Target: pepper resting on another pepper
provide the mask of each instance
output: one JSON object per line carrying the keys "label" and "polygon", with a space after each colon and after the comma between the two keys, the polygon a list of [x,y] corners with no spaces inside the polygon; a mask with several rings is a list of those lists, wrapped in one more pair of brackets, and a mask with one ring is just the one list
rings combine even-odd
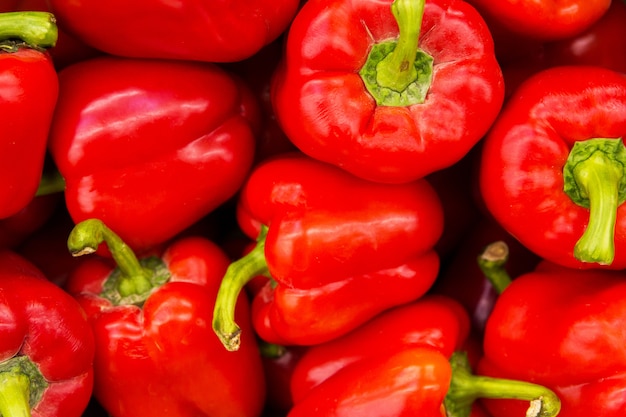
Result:
{"label": "pepper resting on another pepper", "polygon": [[260,164],[252,172],[239,194],[238,219],[240,227],[249,237],[258,239],[254,249],[231,265],[222,282],[215,307],[214,328],[228,349],[236,350],[240,331],[233,319],[236,298],[247,282],[260,275],[271,277],[272,281],[256,295],[253,305],[268,304],[271,312],[261,318],[254,317],[257,332],[265,341],[282,344],[314,344],[331,339],[354,328],[387,308],[414,300],[424,294],[433,283],[439,268],[439,258],[433,248],[442,232],[443,215],[440,202],[434,189],[423,179],[407,184],[380,184],[358,178],[336,167],[295,152],[277,157]]}
{"label": "pepper resting on another pepper", "polygon": [[204,238],[191,236],[176,240],[157,256],[145,256],[139,260],[117,235],[98,220],[90,219],[76,225],[69,236],[68,246],[74,255],[94,252],[101,242],[105,241],[118,267],[108,258],[90,258],[79,264],[70,274],[65,287],[79,302],[86,312],[94,333],[96,343],[94,396],[112,417],[183,417],[188,416],[259,417],[265,398],[265,382],[258,347],[250,327],[248,303],[243,295],[237,301],[237,319],[244,331],[239,352],[226,352],[211,328],[213,302],[217,293],[220,279],[228,266],[229,259],[216,244]]}
{"label": "pepper resting on another pepper", "polygon": [[0,123],[2,127],[2,137],[0,141],[0,220],[14,215],[27,206],[36,195],[43,169],[49,131],[58,96],[58,78],[49,54],[46,50],[56,44],[58,32],[54,15],[44,12],[8,12],[0,14],[0,93],[2,108]]}
{"label": "pepper resting on another pepper", "polygon": [[1,250],[0,255],[0,416],[6,417],[80,417],[86,408],[92,393],[94,373],[93,363],[95,346],[92,331],[79,304],[68,294],[51,282],[27,259],[9,250]]}
{"label": "pepper resting on another pepper", "polygon": [[500,224],[527,248],[546,260],[573,268],[626,269],[626,180],[626,151],[622,139],[626,133],[626,75],[603,68],[584,66],[567,66],[546,69],[526,80],[511,97],[483,144],[480,172],[480,190],[486,206]]}
{"label": "pepper resting on another pepper", "polygon": [[493,42],[486,24],[476,10],[466,2],[454,0],[360,0],[308,0],[299,11],[288,30],[285,56],[275,75],[271,93],[277,119],[287,135],[301,151],[315,158],[338,166],[360,177],[379,182],[396,183],[409,182],[456,163],[482,138],[499,112],[504,96],[503,77],[495,57]]}

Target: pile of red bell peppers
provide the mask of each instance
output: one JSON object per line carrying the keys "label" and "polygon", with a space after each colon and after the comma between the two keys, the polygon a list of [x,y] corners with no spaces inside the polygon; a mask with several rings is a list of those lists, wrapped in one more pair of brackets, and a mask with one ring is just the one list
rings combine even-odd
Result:
{"label": "pile of red bell peppers", "polygon": [[626,411],[626,92],[626,0],[305,0],[187,1],[3,0],[0,9],[0,417],[583,417],[622,417]]}

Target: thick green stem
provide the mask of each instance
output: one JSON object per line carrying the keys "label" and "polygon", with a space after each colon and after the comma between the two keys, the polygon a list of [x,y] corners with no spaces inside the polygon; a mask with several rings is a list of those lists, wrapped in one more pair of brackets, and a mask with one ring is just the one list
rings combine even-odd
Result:
{"label": "thick green stem", "polygon": [[495,399],[505,399],[529,401],[529,407],[525,417],[553,417],[559,414],[561,407],[560,399],[553,391],[544,386],[524,381],[496,378],[472,374],[467,355],[461,352],[456,352],[450,359],[453,371],[451,384],[445,402],[447,417],[466,417],[470,415],[472,403],[478,398]]}
{"label": "thick green stem", "polygon": [[397,91],[403,91],[412,83],[417,79],[418,75],[414,64],[416,60],[418,49],[418,43],[424,10],[425,0],[395,0],[392,4],[391,9],[399,28],[399,36],[394,50],[379,62],[376,67],[377,71],[377,81],[379,85]]}
{"label": "thick green stem", "polygon": [[139,261],[130,247],[124,243],[122,239],[98,219],[88,219],[77,224],[72,230],[68,239],[68,248],[73,256],[80,256],[86,254],[94,253],[102,242],[106,242],[110,252],[117,265],[120,274],[118,282],[118,291],[122,297],[146,294],[151,291],[154,286],[150,279],[152,272],[149,268],[145,268]]}
{"label": "thick green stem", "polygon": [[29,402],[30,382],[28,377],[22,373],[6,372],[0,373],[0,416],[5,417],[31,417]]}
{"label": "thick green stem", "polygon": [[424,102],[432,81],[433,67],[433,57],[418,47],[424,9],[425,0],[394,0],[391,6],[391,11],[397,22],[399,32],[397,40],[386,40],[373,45],[364,66],[360,69],[359,73],[368,91],[379,106],[407,106]]}
{"label": "thick green stem", "polygon": [[12,12],[0,13],[0,41],[15,40],[20,40],[31,47],[44,49],[54,47],[56,44],[58,36],[58,30],[55,17],[52,13],[37,11],[30,11],[28,12]]}
{"label": "thick green stem", "polygon": [[243,257],[230,264],[223,278],[219,289],[214,308],[213,323],[213,328],[216,334],[226,349],[230,351],[235,351],[239,349],[241,343],[240,338],[241,329],[237,324],[235,320],[235,313],[236,305],[239,295],[247,283],[256,276],[267,274],[267,264],[265,258],[265,240],[267,232],[267,228],[263,227],[254,248]]}
{"label": "thick green stem", "polygon": [[571,151],[567,162],[563,170],[564,180],[564,190],[576,204],[589,209],[589,221],[583,234],[576,244],[573,251],[575,258],[581,261],[609,265],[613,262],[615,254],[614,240],[615,228],[618,207],[626,200],[626,150],[621,139],[606,139],[602,138],[576,142]]}
{"label": "thick green stem", "polygon": [[505,267],[509,256],[509,249],[507,245],[504,241],[496,241],[486,246],[482,253],[478,256],[477,261],[479,267],[485,276],[492,285],[498,294],[501,294],[507,286],[511,283],[511,279]]}

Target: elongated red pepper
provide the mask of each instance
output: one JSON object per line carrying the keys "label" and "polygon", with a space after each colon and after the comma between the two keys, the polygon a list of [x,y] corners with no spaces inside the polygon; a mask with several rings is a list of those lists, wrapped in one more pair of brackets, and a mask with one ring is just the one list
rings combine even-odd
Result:
{"label": "elongated red pepper", "polygon": [[109,258],[89,258],[76,267],[68,279],[66,288],[79,302],[86,312],[96,339],[94,396],[111,417],[136,417],[160,415],[164,417],[209,416],[258,417],[261,412],[265,396],[265,382],[258,348],[250,327],[247,299],[240,297],[237,301],[238,319],[245,331],[241,341],[241,349],[235,353],[225,351],[211,327],[213,301],[229,260],[217,245],[202,237],[187,237],[175,241],[157,256],[147,256],[138,260],[120,238],[98,220],[92,219],[79,223],[72,231],[67,242],[71,252],[78,255],[95,251],[100,243],[106,242],[117,264],[117,268]]}
{"label": "elongated red pepper", "polygon": [[[273,158],[255,168],[239,193],[238,217],[241,228],[248,236],[257,238],[257,245],[250,253],[232,264],[223,280],[216,305],[214,327],[228,348],[236,349],[239,330],[233,320],[234,302],[244,285],[256,276],[269,274],[276,284],[274,290],[268,287],[269,294],[260,291],[263,297],[273,298],[274,308],[286,310],[282,315],[290,324],[270,326],[279,336],[278,343],[301,344],[318,343],[350,330],[392,305],[410,301],[422,295],[431,285],[438,271],[439,259],[433,248],[442,231],[443,214],[439,199],[431,186],[423,179],[411,183],[395,185],[375,183],[358,178],[336,167],[297,153]],[[297,309],[297,316],[288,316]]]}
{"label": "elongated red pepper", "polygon": [[54,47],[57,39],[57,29],[54,17],[50,13],[40,12],[11,12],[0,14],[0,94],[2,106],[0,121],[2,128],[2,137],[0,141],[0,177],[2,181],[0,188],[0,220],[16,214],[27,206],[36,194],[43,171],[48,135],[58,96],[59,88],[57,74],[49,55],[44,49]]}
{"label": "elongated red pepper", "polygon": [[128,57],[194,60],[213,62],[234,62],[250,57],[275,39],[287,28],[298,8],[300,0],[244,0],[224,2],[212,0],[178,2],[146,0],[128,2],[124,0],[111,0],[107,2],[89,1],[70,2],[63,0],[50,0],[52,11],[63,23],[69,32],[86,43],[109,54]]}
{"label": "elongated red pepper", "polygon": [[355,1],[315,0],[305,3],[295,18],[288,33],[285,58],[275,77],[273,97],[277,119],[288,136],[300,150],[313,157],[336,165],[356,175],[370,180],[392,183],[409,182],[459,161],[485,133],[499,112],[503,99],[504,89],[501,71],[495,58],[492,39],[486,24],[474,8],[464,1],[450,0],[371,0]]}
{"label": "elongated red pepper", "polygon": [[91,398],[94,374],[93,364],[95,347],[92,331],[79,304],[72,297],[50,281],[27,259],[9,250],[1,250],[0,255],[0,415],[7,417],[80,417]]}
{"label": "elongated red pepper", "polygon": [[559,401],[552,392],[541,386],[513,380],[499,380],[470,374],[467,356],[459,351],[469,333],[469,318],[460,304],[445,296],[428,296],[414,302],[388,311],[350,333],[332,341],[309,348],[297,364],[292,377],[292,391],[295,404],[288,417],[305,416],[423,416],[452,417],[469,416],[475,399],[482,396],[494,398],[517,398],[533,402],[526,416],[555,416],[559,409]]}
{"label": "elongated red pepper", "polygon": [[543,258],[562,265],[577,268],[593,267],[619,269],[626,268],[626,182],[626,150],[621,139],[626,133],[626,75],[599,67],[572,66],[547,69],[528,79],[514,94],[485,139],[480,170],[480,188],[486,206],[501,225],[525,246]]}
{"label": "elongated red pepper", "polygon": [[[560,417],[578,417],[594,415],[606,417],[621,416],[626,408],[626,358],[623,347],[625,342],[624,329],[626,325],[626,275],[623,271],[575,270],[547,262],[542,263],[533,271],[516,277],[503,289],[487,322],[484,338],[484,356],[476,367],[481,374],[498,377],[519,379],[547,386],[557,394],[562,404]],[[515,401],[486,401],[485,405],[495,417],[507,417],[519,412],[523,405]],[[491,271],[502,275],[502,266]]]}
{"label": "elongated red pepper", "polygon": [[126,59],[117,57],[103,57],[77,63],[59,72],[61,95],[57,106],[49,140],[50,153],[66,182],[65,196],[67,208],[75,222],[93,218],[101,219],[136,251],[164,242],[202,218],[234,195],[246,177],[254,157],[254,132],[258,125],[258,104],[250,91],[240,82],[214,64],[155,60]]}

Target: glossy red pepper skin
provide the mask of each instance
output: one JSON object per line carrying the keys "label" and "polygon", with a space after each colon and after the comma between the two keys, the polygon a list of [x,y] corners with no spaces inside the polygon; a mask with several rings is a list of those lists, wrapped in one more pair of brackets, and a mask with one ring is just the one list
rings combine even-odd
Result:
{"label": "glossy red pepper skin", "polygon": [[[488,321],[484,338],[484,355],[479,364],[477,371],[485,375],[516,378],[543,384],[555,391],[561,400],[562,406],[559,416],[572,417],[596,415],[609,417],[622,415],[626,405],[626,398],[623,394],[626,384],[626,358],[624,354],[624,329],[626,318],[626,276],[623,271],[575,270],[543,262],[532,272],[516,277],[501,294]],[[515,415],[525,406],[514,401],[497,400],[485,402],[492,416],[499,417]]]}
{"label": "glossy red pepper skin", "polygon": [[182,4],[161,0],[146,0],[131,3],[121,0],[114,0],[107,3],[85,0],[70,2],[62,0],[51,0],[50,4],[54,13],[70,33],[93,47],[113,55],[130,57],[191,60],[214,62],[229,62],[238,61],[249,57],[274,40],[285,30],[299,7],[299,0],[249,0],[232,2],[216,1],[188,1]]}
{"label": "glossy red pepper skin", "polygon": [[462,347],[470,333],[470,323],[468,315],[460,304],[449,297],[438,295],[428,295],[413,302],[386,311],[352,332],[329,342],[310,347],[302,356],[295,367],[291,382],[291,392],[295,403],[299,403],[315,389],[342,369],[352,364],[369,358],[373,359],[388,353],[416,347],[427,347],[437,350],[447,357]]}
{"label": "glossy red pepper skin", "polygon": [[[104,283],[114,268],[109,258],[90,258],[81,262],[68,278],[66,289],[76,298],[87,313],[96,341],[94,396],[111,417],[173,416],[246,416],[260,416],[265,396],[265,382],[258,348],[252,332],[246,330],[239,352],[226,352],[211,329],[212,303],[229,260],[217,245],[201,237],[188,237],[172,242],[160,256],[171,275],[167,282],[157,287],[140,307],[133,304],[114,305],[101,296]],[[242,296],[238,303],[238,319],[244,329],[249,329],[248,301]]]}
{"label": "glossy red pepper skin", "polygon": [[[0,334],[0,367],[5,365],[11,358],[26,357],[36,365],[48,385],[43,391],[43,396],[30,410],[32,417],[80,417],[91,398],[94,374],[93,362],[95,348],[93,335],[84,314],[79,305],[70,295],[46,279],[42,272],[25,258],[9,250],[1,250],[0,255]],[[31,387],[34,392],[39,388]]]}
{"label": "glossy red pepper skin", "polygon": [[569,37],[575,36],[583,31],[603,16],[610,6],[612,0],[571,0],[559,2],[554,2],[550,0],[506,0],[494,2],[487,0],[470,0],[469,3],[473,4],[487,19],[496,21],[512,31],[530,39],[547,40],[563,39]]}
{"label": "glossy red pepper skin", "polygon": [[49,139],[49,151],[66,182],[65,198],[67,207],[75,223],[90,218],[100,218],[136,251],[164,242],[202,218],[234,195],[246,177],[254,159],[254,136],[258,123],[258,104],[247,88],[214,64],[172,61],[127,59],[116,57],[103,57],[77,63],[59,72],[61,93]]}
{"label": "glossy red pepper skin", "polygon": [[0,120],[2,127],[2,138],[0,142],[0,177],[2,181],[0,188],[0,220],[16,214],[27,206],[34,197],[40,182],[43,170],[49,131],[58,96],[59,84],[56,72],[49,54],[43,51],[21,46],[14,51],[0,50],[0,95],[2,99],[2,110]]}
{"label": "glossy red pepper skin", "polygon": [[264,340],[275,343],[305,345],[321,343],[343,334],[388,308],[420,298],[433,284],[439,269],[439,257],[433,248],[442,232],[443,214],[438,195],[425,179],[411,183],[395,185],[375,183],[358,178],[336,167],[298,153],[273,158],[259,165],[253,171],[239,194],[238,217],[240,228],[251,237],[259,234],[262,225],[268,228],[264,242],[264,259],[273,282],[268,283],[255,297],[253,303],[253,318],[256,331]]}
{"label": "glossy red pepper skin", "polygon": [[574,144],[594,138],[620,138],[626,133],[626,78],[623,74],[599,67],[571,66],[550,68],[534,75],[517,89],[484,141],[480,171],[480,190],[486,206],[498,222],[527,248],[543,258],[559,264],[575,268],[591,267],[621,269],[626,267],[626,205],[617,207],[614,237],[615,258],[610,265],[581,261],[574,257],[574,247],[583,234],[590,218],[590,210],[574,203],[564,191],[564,178],[563,169]]}
{"label": "glossy red pepper skin", "polygon": [[356,175],[373,181],[393,183],[408,182],[453,164],[462,158],[487,130],[499,111],[504,97],[502,75],[494,54],[492,37],[481,16],[466,2],[451,0],[430,0],[426,2],[420,34],[419,47],[434,58],[433,80],[424,103],[405,106],[395,105],[379,105],[365,87],[359,72],[364,65],[374,44],[399,37],[398,26],[391,12],[392,1],[346,1],[317,0],[305,2],[288,31],[285,57],[275,76],[272,97],[278,120],[287,135],[301,151],[317,159],[334,164]]}

